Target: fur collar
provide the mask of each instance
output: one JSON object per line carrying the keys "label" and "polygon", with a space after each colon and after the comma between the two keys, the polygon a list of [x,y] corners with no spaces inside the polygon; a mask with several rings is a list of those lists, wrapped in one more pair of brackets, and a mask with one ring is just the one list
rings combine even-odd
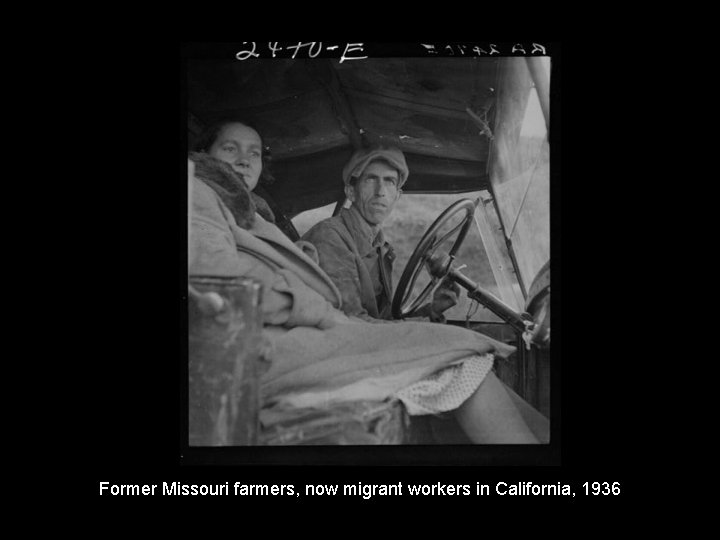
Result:
{"label": "fur collar", "polygon": [[268,221],[275,223],[275,217],[265,200],[250,191],[242,178],[235,173],[230,165],[205,153],[190,152],[188,158],[195,163],[195,175],[209,185],[219,196],[232,213],[237,223],[241,228],[248,229],[254,225],[256,212]]}

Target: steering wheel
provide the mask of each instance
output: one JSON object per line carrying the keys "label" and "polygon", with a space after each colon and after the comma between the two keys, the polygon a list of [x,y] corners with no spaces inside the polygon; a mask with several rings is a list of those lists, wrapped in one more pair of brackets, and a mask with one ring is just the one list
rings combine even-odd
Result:
{"label": "steering wheel", "polygon": [[[449,271],[456,254],[460,248],[471,224],[476,207],[480,200],[462,199],[452,204],[442,212],[421,238],[402,272],[391,306],[393,319],[401,319],[412,315],[438,287]],[[430,263],[435,251],[454,236],[454,240],[441,268],[434,267],[431,272]],[[420,293],[413,297],[412,292],[416,281],[423,266],[427,270],[432,280]],[[453,217],[464,212],[462,220],[439,238],[438,234]]]}

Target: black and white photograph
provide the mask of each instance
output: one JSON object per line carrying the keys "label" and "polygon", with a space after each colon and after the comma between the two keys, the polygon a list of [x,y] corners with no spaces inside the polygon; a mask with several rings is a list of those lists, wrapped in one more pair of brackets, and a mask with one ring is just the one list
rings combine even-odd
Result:
{"label": "black and white photograph", "polygon": [[564,136],[551,120],[559,105],[554,81],[559,71],[549,43],[427,42],[397,44],[358,42],[239,42],[231,44],[184,43],[181,122],[186,130],[187,175],[176,180],[187,187],[187,356],[181,391],[182,464],[295,463],[300,446],[312,464],[331,464],[340,448],[361,456],[391,456],[394,464],[559,465],[560,417],[558,358],[551,345],[551,221],[562,209],[550,202],[559,178],[550,147]]}

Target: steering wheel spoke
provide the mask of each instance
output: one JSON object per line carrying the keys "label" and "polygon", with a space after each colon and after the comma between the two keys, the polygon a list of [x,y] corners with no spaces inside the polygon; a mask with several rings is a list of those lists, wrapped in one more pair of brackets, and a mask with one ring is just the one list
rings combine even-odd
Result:
{"label": "steering wheel spoke", "polygon": [[[464,225],[464,221],[462,221],[454,227],[444,235],[429,248],[432,253],[449,238],[454,234]],[[449,254],[453,256],[458,249],[453,249],[455,250]],[[452,248],[459,248],[460,246],[456,244]]]}
{"label": "steering wheel spoke", "polygon": [[407,309],[407,315],[409,316],[423,305],[428,297],[436,290],[440,283],[439,279],[433,277],[430,282],[426,286],[418,295],[413,301],[411,305]]}
{"label": "steering wheel spoke", "polygon": [[425,266],[424,261],[420,261],[422,262],[416,266],[409,284],[406,288],[406,292],[403,298],[403,303],[406,303],[409,297],[414,289],[417,279],[423,267]]}

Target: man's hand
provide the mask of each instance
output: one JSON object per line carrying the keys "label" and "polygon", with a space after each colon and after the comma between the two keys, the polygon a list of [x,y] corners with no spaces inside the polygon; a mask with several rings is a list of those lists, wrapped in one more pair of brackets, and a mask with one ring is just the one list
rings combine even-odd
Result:
{"label": "man's hand", "polygon": [[458,302],[458,298],[460,291],[460,286],[451,279],[446,277],[435,291],[431,305],[430,312],[430,319],[435,320],[442,319],[442,313],[456,305]]}

